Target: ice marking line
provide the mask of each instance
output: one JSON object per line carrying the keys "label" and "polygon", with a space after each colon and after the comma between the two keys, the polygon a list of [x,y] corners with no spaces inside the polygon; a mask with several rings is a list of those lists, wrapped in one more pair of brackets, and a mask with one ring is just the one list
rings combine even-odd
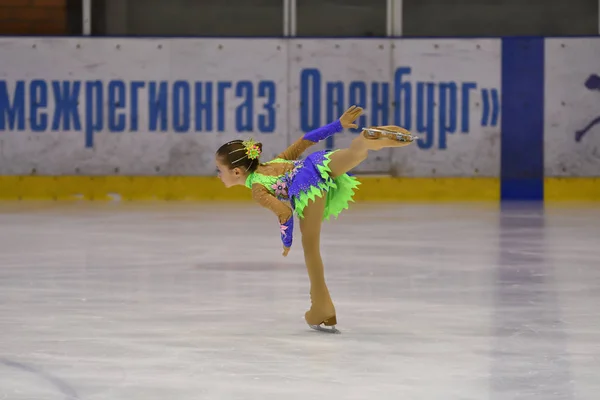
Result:
{"label": "ice marking line", "polygon": [[0,357],[0,364],[13,368],[32,373],[33,374],[51,383],[65,396],[65,400],[79,400],[79,397],[74,389],[65,382],[60,379],[49,374],[43,371],[41,371],[31,366],[9,360]]}

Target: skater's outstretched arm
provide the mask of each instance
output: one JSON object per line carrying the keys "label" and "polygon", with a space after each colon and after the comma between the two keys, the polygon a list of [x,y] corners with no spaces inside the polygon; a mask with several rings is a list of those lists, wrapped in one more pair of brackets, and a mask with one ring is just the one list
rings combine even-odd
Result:
{"label": "skater's outstretched arm", "polygon": [[302,153],[315,144],[314,142],[300,138],[290,146],[283,152],[278,155],[277,154],[277,158],[288,160],[295,160],[299,158]]}
{"label": "skater's outstretched arm", "polygon": [[338,120],[307,133],[303,137],[299,139],[276,157],[288,160],[297,160],[303,152],[310,147],[320,141],[336,133],[348,128],[355,128],[358,126],[354,122],[360,115],[364,109],[352,105]]}
{"label": "skater's outstretched arm", "polygon": [[292,244],[293,236],[293,213],[292,209],[272,195],[262,184],[252,184],[252,198],[262,206],[272,211],[278,218],[280,226],[281,239],[284,246],[284,251],[283,255],[286,256]]}

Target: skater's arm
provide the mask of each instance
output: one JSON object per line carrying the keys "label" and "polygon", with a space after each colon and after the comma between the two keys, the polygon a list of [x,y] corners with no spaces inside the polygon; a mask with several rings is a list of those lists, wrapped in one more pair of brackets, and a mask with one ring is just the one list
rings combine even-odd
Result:
{"label": "skater's arm", "polygon": [[278,218],[280,226],[281,239],[285,248],[290,248],[292,244],[293,232],[293,212],[291,208],[276,198],[261,184],[252,184],[252,197],[261,205],[266,208],[271,210]]}
{"label": "skater's arm", "polygon": [[285,204],[272,195],[263,185],[256,183],[252,185],[252,198],[256,201],[262,206],[270,210],[277,216],[280,223],[282,224],[286,222],[290,217],[293,213],[290,207]]}
{"label": "skater's arm", "polygon": [[345,128],[357,128],[357,124],[352,123],[358,118],[362,112],[362,108],[355,106],[348,108],[345,112],[338,120],[307,133],[303,137],[299,139],[282,153],[278,155],[278,158],[282,158],[288,160],[297,160],[303,152],[311,146],[318,142],[323,140],[341,131]]}
{"label": "skater's arm", "polygon": [[282,158],[288,160],[297,160],[304,151],[318,142],[334,134],[343,130],[340,120],[336,120],[336,121],[307,133],[284,151],[284,152],[278,155],[278,158]]}
{"label": "skater's arm", "polygon": [[294,160],[298,159],[303,152],[307,149],[315,144],[314,142],[300,138],[283,152],[276,157],[287,160]]}
{"label": "skater's arm", "polygon": [[342,123],[338,120],[334,122],[307,133],[301,138],[300,138],[283,152],[277,156],[281,158],[288,160],[297,160],[304,151],[318,142],[334,134],[343,130]]}

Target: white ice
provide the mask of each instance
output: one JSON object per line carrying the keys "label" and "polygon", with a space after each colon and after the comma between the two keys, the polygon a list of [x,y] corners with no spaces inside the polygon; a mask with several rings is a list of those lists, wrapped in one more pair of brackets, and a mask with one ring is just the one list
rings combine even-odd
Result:
{"label": "white ice", "polygon": [[340,336],[311,331],[302,318],[309,305],[309,287],[300,244],[300,232],[296,226],[295,243],[288,258],[282,258],[277,221],[268,211],[252,204],[116,203],[80,203],[5,203],[0,206],[0,400],[172,400],[205,399],[475,400],[566,399],[597,400],[600,396],[600,205],[516,206],[501,208],[496,204],[423,205],[359,203],[323,227],[322,247],[328,284],[337,309]]}

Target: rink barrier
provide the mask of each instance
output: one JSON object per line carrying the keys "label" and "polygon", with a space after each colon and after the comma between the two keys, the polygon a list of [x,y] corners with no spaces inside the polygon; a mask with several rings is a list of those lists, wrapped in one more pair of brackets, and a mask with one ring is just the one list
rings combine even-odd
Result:
{"label": "rink barrier", "polygon": [[[544,176],[556,172],[556,164],[544,165],[544,157],[549,158],[551,154],[545,154],[544,142],[552,144],[558,135],[552,129],[558,114],[547,106],[546,92],[554,87],[545,81],[546,68],[553,69],[553,64],[546,63],[548,44],[545,38],[503,38],[501,64],[501,140],[499,177],[386,177],[358,176],[362,183],[356,195],[356,200],[379,201],[472,201],[523,200],[568,201],[600,201],[600,176]],[[250,192],[244,188],[225,189],[215,176],[69,176],[65,175],[41,176],[32,171],[32,175],[0,176],[0,200],[75,200],[80,199],[104,201],[119,200],[219,200],[250,201]],[[580,76],[568,71],[571,75],[564,81],[577,87],[565,90],[560,86],[552,99],[563,102],[563,109],[568,120],[581,109],[585,110],[590,104],[572,102],[584,91]],[[587,159],[570,149],[567,154],[575,161]],[[598,135],[595,131],[586,136],[591,149]],[[585,75],[600,72],[595,65],[586,65]],[[594,106],[592,115],[584,115],[584,120],[576,122],[580,125],[596,115]],[[589,163],[584,175],[600,175],[600,171],[590,171]],[[559,134],[571,135],[572,131],[565,131],[561,125]],[[575,173],[566,167],[562,173]],[[587,42],[579,45],[587,50]],[[567,43],[563,48],[570,49],[571,44]],[[572,130],[579,127],[568,127]]]}

